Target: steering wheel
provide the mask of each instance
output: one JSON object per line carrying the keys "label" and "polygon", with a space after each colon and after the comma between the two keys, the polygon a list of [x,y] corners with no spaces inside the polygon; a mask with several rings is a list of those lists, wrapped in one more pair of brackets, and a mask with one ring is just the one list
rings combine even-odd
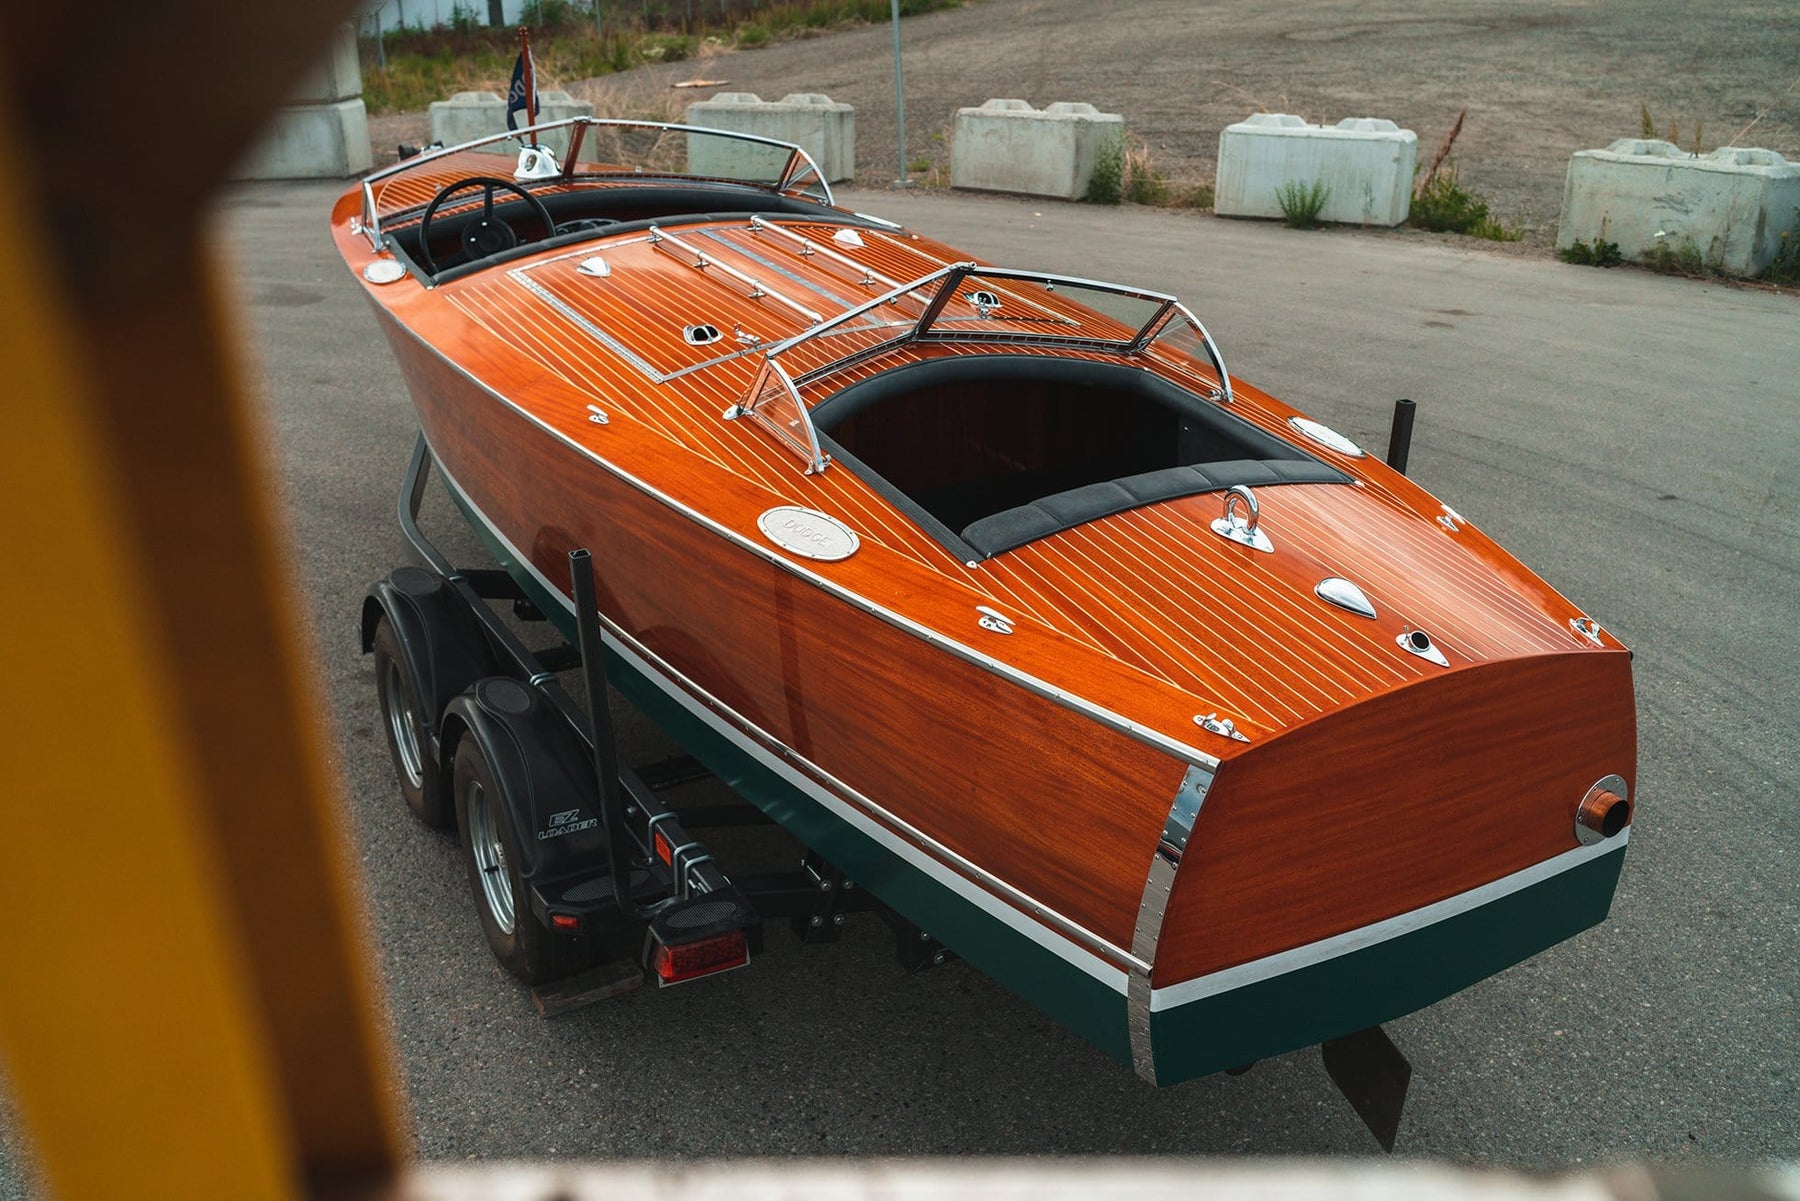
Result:
{"label": "steering wheel", "polygon": [[509,249],[519,244],[519,236],[508,224],[494,214],[494,199],[496,191],[507,191],[525,201],[532,209],[547,237],[556,226],[548,210],[538,198],[513,182],[495,177],[474,176],[449,185],[438,192],[426,209],[419,223],[419,263],[434,276],[440,269],[430,252],[431,226],[438,211],[452,196],[481,188],[483,204],[479,216],[464,225],[458,235],[458,245],[466,263]]}

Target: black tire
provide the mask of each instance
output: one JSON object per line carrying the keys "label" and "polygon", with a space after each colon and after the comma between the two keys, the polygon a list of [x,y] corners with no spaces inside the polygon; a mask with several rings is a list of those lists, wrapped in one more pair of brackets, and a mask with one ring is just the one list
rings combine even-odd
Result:
{"label": "black tire", "polygon": [[384,614],[377,626],[372,644],[373,657],[381,721],[402,794],[410,810],[425,824],[436,829],[448,829],[455,818],[439,765],[431,751],[432,743],[426,723],[429,717],[423,709],[415,692],[412,676],[389,621]]}
{"label": "black tire", "polygon": [[533,915],[527,890],[517,868],[522,858],[509,806],[475,737],[469,734],[458,741],[453,763],[452,787],[463,860],[484,934],[495,957],[512,975],[531,985],[563,977],[588,966],[594,956],[585,939],[547,929]]}

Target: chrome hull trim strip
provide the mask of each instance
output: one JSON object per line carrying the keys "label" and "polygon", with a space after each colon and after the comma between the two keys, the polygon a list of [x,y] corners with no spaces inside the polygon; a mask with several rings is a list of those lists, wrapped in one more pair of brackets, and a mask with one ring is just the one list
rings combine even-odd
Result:
{"label": "chrome hull trim strip", "polygon": [[1553,877],[1606,854],[1623,852],[1629,838],[1629,828],[1600,844],[1573,849],[1489,883],[1383,921],[1261,959],[1153,990],[1149,1010],[1163,1011],[1240,988],[1373,946],[1475,909]]}
{"label": "chrome hull trim strip", "polygon": [[681,502],[603,458],[505,396],[455,362],[442,355],[415,332],[384,309],[381,314],[435,358],[553,438],[617,478],[755,556],[873,616],[975,666],[1189,764],[1216,770],[1222,761],[1212,755],[1040,679],[884,607],[782,555]]}
{"label": "chrome hull trim strip", "polygon": [[[683,707],[809,797],[934,880],[1119,993],[1125,993],[1127,970],[1146,972],[1149,965],[939,843],[760,730],[647,648],[601,613],[599,617],[606,646]],[[431,456],[447,485],[541,587],[573,614],[574,603],[532,563],[455,480],[434,450]]]}

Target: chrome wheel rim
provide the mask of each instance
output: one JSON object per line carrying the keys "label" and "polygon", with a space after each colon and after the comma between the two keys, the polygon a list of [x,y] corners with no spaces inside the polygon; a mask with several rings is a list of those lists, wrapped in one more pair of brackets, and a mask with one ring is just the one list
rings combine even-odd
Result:
{"label": "chrome wheel rim", "polygon": [[495,820],[493,810],[479,781],[470,779],[465,785],[465,805],[470,843],[480,881],[482,897],[491,918],[502,933],[509,935],[514,931],[515,914],[513,897],[504,848]]}
{"label": "chrome wheel rim", "polygon": [[417,731],[417,724],[410,694],[405,685],[398,661],[390,660],[386,663],[384,687],[386,713],[391,736],[403,774],[409,787],[417,789],[423,786],[423,758]]}

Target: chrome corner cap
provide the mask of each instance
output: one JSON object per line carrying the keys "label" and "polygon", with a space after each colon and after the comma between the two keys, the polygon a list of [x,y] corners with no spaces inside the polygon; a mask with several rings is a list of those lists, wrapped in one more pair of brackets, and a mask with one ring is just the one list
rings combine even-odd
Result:
{"label": "chrome corner cap", "polygon": [[1151,976],[1168,903],[1178,868],[1216,773],[1212,768],[1190,765],[1170,805],[1163,830],[1151,857],[1132,940],[1133,963],[1127,980],[1128,1025],[1134,1069],[1139,1076],[1154,1085],[1156,1078],[1150,1019],[1152,991]]}

